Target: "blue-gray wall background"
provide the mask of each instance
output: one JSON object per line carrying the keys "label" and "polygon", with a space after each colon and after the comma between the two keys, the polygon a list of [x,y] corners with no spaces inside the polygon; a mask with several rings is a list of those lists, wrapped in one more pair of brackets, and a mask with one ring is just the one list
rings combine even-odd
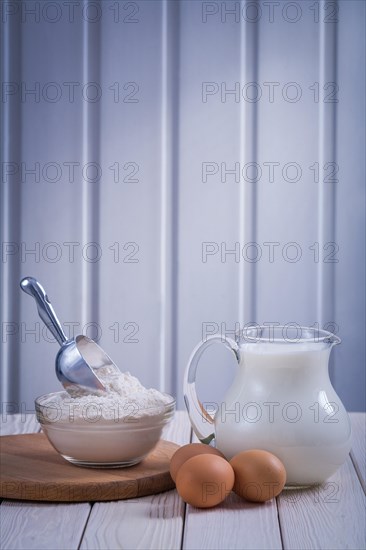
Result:
{"label": "blue-gray wall background", "polygon": [[[60,388],[54,373],[55,342],[43,329],[32,300],[20,292],[19,279],[33,274],[43,283],[68,333],[93,335],[123,370],[131,370],[146,384],[176,394],[182,407],[182,376],[190,351],[206,332],[230,331],[249,322],[315,325],[337,331],[343,341],[333,352],[330,377],[348,410],[365,410],[365,127],[365,3],[361,1],[315,2],[257,2],[145,1],[33,2],[1,2],[2,125],[1,152],[2,263],[1,268],[2,300],[1,385],[3,402],[17,402],[32,410],[35,396]],[[219,399],[235,368],[231,354],[216,347],[206,353],[199,378],[202,399]]]}

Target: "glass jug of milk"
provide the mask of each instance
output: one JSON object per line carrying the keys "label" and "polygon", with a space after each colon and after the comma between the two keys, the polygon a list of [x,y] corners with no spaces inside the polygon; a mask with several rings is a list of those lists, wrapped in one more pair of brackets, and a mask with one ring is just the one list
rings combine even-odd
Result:
{"label": "glass jug of milk", "polygon": [[[347,412],[331,384],[328,371],[328,363],[332,347],[341,342],[338,337],[328,331],[298,326],[276,326],[266,327],[254,326],[245,329],[233,339],[223,336],[212,336],[195,348],[187,366],[184,378],[184,398],[193,429],[202,443],[209,443],[214,440],[216,447],[229,459],[242,450],[263,449],[273,453],[284,463],[287,474],[287,485],[304,486],[321,483],[334,473],[346,460],[351,446],[351,426]],[[221,403],[216,403],[212,414],[213,403],[202,403],[197,396],[195,381],[198,363],[202,353],[208,346],[221,342],[232,351],[238,363],[238,369],[233,383]]]}

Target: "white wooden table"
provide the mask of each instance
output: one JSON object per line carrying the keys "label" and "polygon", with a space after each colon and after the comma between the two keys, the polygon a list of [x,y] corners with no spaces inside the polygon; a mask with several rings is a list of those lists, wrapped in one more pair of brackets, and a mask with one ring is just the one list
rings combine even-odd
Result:
{"label": "white wooden table", "polygon": [[[353,433],[353,449],[345,465],[320,488],[302,491],[284,491],[276,500],[260,505],[245,503],[233,494],[222,504],[210,510],[199,510],[185,505],[175,490],[153,496],[130,500],[102,503],[58,504],[3,501],[0,506],[1,518],[1,549],[8,549],[159,549],[320,549],[364,549],[366,532],[365,523],[365,413],[352,413]],[[188,442],[193,438],[186,412],[177,412],[174,420],[163,436],[181,445]],[[8,416],[2,427],[2,435],[37,432],[40,428],[33,415],[22,416]]]}

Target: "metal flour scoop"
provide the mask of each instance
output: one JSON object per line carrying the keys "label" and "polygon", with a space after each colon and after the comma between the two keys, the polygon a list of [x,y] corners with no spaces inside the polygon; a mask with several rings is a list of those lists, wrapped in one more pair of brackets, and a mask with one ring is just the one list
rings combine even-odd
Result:
{"label": "metal flour scoop", "polygon": [[74,338],[68,340],[57,317],[44,289],[34,277],[24,277],[20,283],[22,290],[34,298],[37,305],[39,316],[51,332],[61,347],[56,357],[56,375],[66,390],[70,395],[97,394],[108,391],[97,373],[102,368],[110,374],[120,374],[119,369],[110,358],[94,341],[83,335],[79,335]]}

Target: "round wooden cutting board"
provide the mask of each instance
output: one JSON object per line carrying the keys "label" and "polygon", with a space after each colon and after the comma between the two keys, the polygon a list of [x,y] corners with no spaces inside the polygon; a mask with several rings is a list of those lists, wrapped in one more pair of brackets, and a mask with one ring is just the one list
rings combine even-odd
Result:
{"label": "round wooden cutting board", "polygon": [[1,498],[40,501],[67,502],[103,501],[127,499],[159,493],[174,488],[175,484],[171,478],[169,471],[170,458],[177,449],[178,445],[161,439],[154,450],[139,464],[128,468],[102,469],[88,468],[76,466],[68,462],[57,453],[48,441],[44,434],[20,435],[2,436],[0,440],[1,462]]}

